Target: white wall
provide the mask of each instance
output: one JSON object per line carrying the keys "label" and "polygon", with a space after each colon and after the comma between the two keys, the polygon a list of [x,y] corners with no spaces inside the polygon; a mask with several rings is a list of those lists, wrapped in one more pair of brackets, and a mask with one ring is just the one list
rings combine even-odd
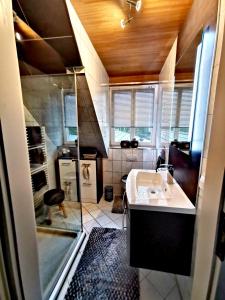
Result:
{"label": "white wall", "polygon": [[102,134],[106,149],[108,152],[109,142],[109,95],[108,97],[109,90],[108,86],[109,78],[107,73],[98,55],[87,34],[70,0],[66,0],[66,2],[72,26],[77,43],[83,66],[85,67],[85,72],[89,88],[92,98],[97,117]]}
{"label": "white wall", "polygon": [[225,74],[225,60],[220,58],[225,56],[224,22],[225,10],[225,1],[223,0],[220,2],[221,8],[219,15],[217,45],[212,76],[209,105],[208,110],[206,133],[199,188],[199,194],[197,208],[196,231],[196,247],[194,273],[192,295],[192,300],[206,300],[214,254],[215,238],[217,223],[218,211],[220,199],[223,175],[225,164],[225,157],[224,153],[225,145],[225,100],[224,102],[225,92],[224,80]]}
{"label": "white wall", "polygon": [[38,257],[37,255],[35,222],[30,178],[29,165],[25,133],[25,124],[19,70],[16,49],[13,22],[12,3],[8,0],[0,0],[0,35],[1,39],[0,54],[0,64],[1,68],[0,77],[0,118],[2,127],[4,144],[6,155],[7,169],[9,178],[10,190],[16,227],[18,251],[20,262],[21,273],[25,297],[25,299],[41,300],[40,288],[40,284],[37,266]]}

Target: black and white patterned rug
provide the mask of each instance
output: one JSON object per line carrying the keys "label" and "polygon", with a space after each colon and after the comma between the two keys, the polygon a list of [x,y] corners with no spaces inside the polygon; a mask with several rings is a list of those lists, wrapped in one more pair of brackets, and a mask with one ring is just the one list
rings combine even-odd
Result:
{"label": "black and white patterned rug", "polygon": [[66,294],[65,299],[70,300],[74,299],[79,300],[134,300],[139,299],[139,286],[138,273],[137,269],[130,267],[127,259],[126,232],[121,230],[109,228],[93,228],[85,249]]}

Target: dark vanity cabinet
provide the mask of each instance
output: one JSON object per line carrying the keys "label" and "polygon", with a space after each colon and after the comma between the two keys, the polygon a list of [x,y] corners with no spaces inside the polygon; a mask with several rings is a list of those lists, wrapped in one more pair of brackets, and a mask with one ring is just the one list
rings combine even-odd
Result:
{"label": "dark vanity cabinet", "polygon": [[150,269],[184,275],[190,275],[191,267],[192,249],[194,229],[195,215],[191,214],[169,212],[128,208],[127,219],[127,239],[130,265],[134,267]]}

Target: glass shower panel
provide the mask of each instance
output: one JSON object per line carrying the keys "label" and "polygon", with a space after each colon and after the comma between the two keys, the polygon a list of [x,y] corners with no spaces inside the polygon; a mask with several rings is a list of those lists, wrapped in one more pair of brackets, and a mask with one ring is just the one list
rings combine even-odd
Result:
{"label": "glass shower panel", "polygon": [[44,299],[48,298],[67,261],[80,237],[82,230],[81,208],[79,195],[78,182],[78,163],[79,159],[78,142],[78,126],[75,75],[42,75],[40,76],[25,76],[21,77],[28,146],[28,150],[30,161],[32,189],[33,189],[33,199],[37,228],[37,238],[39,254],[39,267]]}

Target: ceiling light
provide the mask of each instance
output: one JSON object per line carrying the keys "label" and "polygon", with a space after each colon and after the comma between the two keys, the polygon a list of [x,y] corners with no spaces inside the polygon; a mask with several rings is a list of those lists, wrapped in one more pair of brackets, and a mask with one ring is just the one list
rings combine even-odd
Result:
{"label": "ceiling light", "polygon": [[15,33],[16,40],[21,41],[22,39],[22,37],[20,33],[18,32]]}
{"label": "ceiling light", "polygon": [[123,29],[124,29],[126,25],[130,23],[133,18],[133,17],[128,18],[130,19],[124,20],[126,19],[121,19],[120,24],[122,28]]}
{"label": "ceiling light", "polygon": [[127,4],[129,4],[133,6],[134,8],[135,6],[136,11],[140,11],[142,4],[142,0],[127,0]]}

